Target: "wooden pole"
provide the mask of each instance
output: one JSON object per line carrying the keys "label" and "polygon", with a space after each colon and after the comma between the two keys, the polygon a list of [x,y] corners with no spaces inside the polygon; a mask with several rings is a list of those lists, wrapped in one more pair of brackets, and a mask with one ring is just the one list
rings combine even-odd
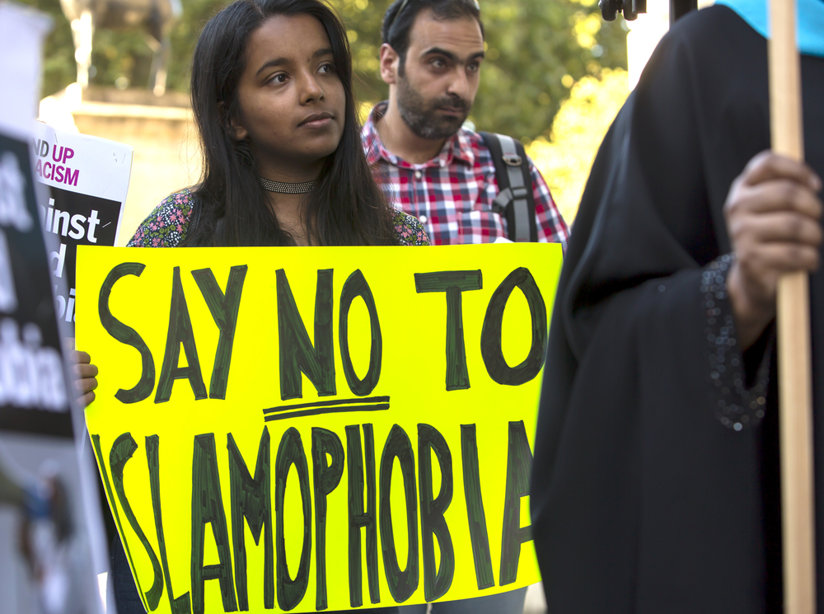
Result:
{"label": "wooden pole", "polygon": [[[786,614],[816,614],[814,503],[812,435],[812,391],[808,275],[802,272],[783,275],[778,284],[777,316],[779,387],[784,593]],[[795,0],[770,0],[769,71],[772,151],[803,161],[800,71],[800,60],[795,38],[796,28]]]}

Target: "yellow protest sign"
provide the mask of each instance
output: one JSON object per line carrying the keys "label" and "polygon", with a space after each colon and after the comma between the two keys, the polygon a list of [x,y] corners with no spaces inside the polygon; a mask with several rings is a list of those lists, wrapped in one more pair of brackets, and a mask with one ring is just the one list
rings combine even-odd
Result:
{"label": "yellow protest sign", "polygon": [[97,398],[86,411],[87,425],[106,491],[142,598],[149,612],[285,611],[304,612],[466,598],[509,590],[539,581],[529,529],[528,477],[549,318],[562,257],[559,244],[499,244],[431,247],[302,248],[78,248],[76,342],[99,368]]}

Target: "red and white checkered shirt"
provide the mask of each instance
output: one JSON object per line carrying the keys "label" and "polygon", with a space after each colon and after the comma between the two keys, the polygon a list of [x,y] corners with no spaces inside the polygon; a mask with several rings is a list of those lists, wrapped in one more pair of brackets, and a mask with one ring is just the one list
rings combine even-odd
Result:
{"label": "red and white checkered shirt", "polygon": [[[489,243],[508,236],[506,219],[493,209],[493,200],[499,193],[492,156],[479,134],[464,128],[448,139],[437,156],[422,164],[411,164],[386,150],[374,125],[385,112],[386,102],[378,104],[372,111],[362,130],[362,141],[366,155],[376,181],[381,187],[392,205],[418,218],[423,224],[433,244]],[[535,203],[538,240],[544,242],[560,242],[566,247],[569,230],[553,200],[548,187],[533,162],[529,159]]]}

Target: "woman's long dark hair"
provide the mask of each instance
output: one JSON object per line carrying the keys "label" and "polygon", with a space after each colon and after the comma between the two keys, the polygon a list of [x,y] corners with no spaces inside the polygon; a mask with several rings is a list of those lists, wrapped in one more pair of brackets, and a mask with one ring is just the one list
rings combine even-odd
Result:
{"label": "woman's long dark hair", "polygon": [[203,171],[201,183],[195,190],[195,204],[184,246],[294,245],[294,241],[279,225],[267,202],[267,194],[258,182],[256,169],[248,144],[234,140],[230,120],[238,114],[237,88],[245,63],[245,49],[251,34],[268,18],[275,15],[311,15],[321,23],[330,41],[336,70],[344,88],[346,103],[343,133],[337,148],[324,162],[314,189],[307,196],[307,236],[321,245],[383,245],[396,244],[391,211],[381,191],[372,178],[362,147],[352,88],[351,56],[344,28],[332,10],[320,0],[237,0],[213,17],[203,29],[194,52],[191,85],[192,105],[201,140]]}

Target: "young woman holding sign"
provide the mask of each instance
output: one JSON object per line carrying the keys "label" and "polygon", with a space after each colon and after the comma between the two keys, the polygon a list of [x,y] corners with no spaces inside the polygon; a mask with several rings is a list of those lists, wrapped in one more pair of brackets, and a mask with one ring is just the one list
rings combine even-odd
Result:
{"label": "young woman holding sign", "polygon": [[[204,26],[193,57],[191,88],[192,105],[199,132],[203,162],[202,182],[168,196],[142,223],[128,245],[150,247],[199,246],[321,245],[334,246],[384,245],[426,245],[430,242],[418,219],[390,208],[372,178],[362,150],[352,88],[351,58],[344,28],[332,11],[319,0],[238,0],[219,12]],[[130,576],[121,545],[117,539],[113,575],[119,614],[144,611]],[[84,353],[85,367],[79,378],[78,391],[93,399],[96,372]],[[358,612],[396,612],[396,607]]]}

